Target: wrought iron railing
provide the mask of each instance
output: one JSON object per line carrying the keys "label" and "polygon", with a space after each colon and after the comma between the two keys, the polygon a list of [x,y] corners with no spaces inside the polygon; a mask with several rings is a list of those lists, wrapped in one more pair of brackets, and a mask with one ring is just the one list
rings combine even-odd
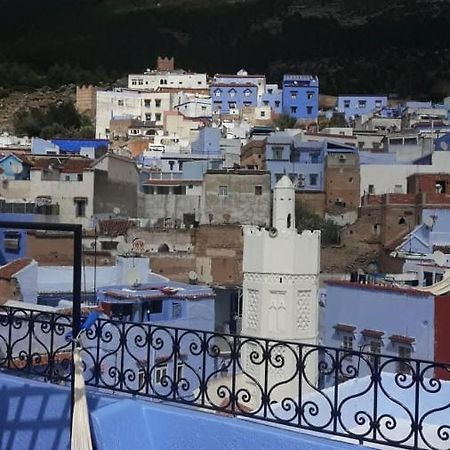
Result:
{"label": "wrought iron railing", "polygon": [[[103,390],[194,406],[226,414],[238,415],[284,426],[407,449],[448,449],[450,445],[450,384],[442,381],[450,376],[450,365],[420,360],[288,342],[147,324],[98,319],[82,338],[84,367],[86,384]],[[3,306],[0,310],[0,366],[4,369],[57,383],[70,382],[72,344],[66,338],[72,327],[71,316]]]}

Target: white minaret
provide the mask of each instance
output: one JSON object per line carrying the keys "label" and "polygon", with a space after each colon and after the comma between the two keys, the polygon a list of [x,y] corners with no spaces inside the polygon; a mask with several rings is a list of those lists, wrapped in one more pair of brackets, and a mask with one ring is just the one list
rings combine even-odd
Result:
{"label": "white minaret", "polygon": [[[252,227],[244,228],[244,244],[243,267],[244,274],[242,335],[307,344],[317,344],[318,334],[318,306],[317,295],[320,266],[320,231],[305,231],[299,235],[295,227],[295,189],[288,177],[284,175],[274,188],[272,228],[268,230]],[[298,353],[298,346],[294,345],[291,350],[285,346],[274,346],[268,366],[268,379],[266,380],[265,364],[257,364],[258,360],[257,356],[261,349],[256,342],[243,340],[242,352],[245,370],[244,376],[253,395],[258,395],[259,389],[254,385],[251,390],[251,377],[255,378],[261,386],[272,386],[295,377],[293,381],[277,386],[271,393],[271,400],[279,400],[286,397],[298,398],[298,376],[295,376],[297,363],[293,353]],[[306,374],[311,384],[316,384],[317,370],[317,353],[306,359],[307,365]],[[284,365],[279,363],[283,359]]]}

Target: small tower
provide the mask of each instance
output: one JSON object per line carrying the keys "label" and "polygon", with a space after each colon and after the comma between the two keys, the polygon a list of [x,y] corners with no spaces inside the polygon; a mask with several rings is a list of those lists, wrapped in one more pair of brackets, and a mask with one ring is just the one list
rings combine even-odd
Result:
{"label": "small tower", "polygon": [[[274,186],[272,228],[268,230],[248,226],[244,231],[243,280],[243,310],[242,335],[307,344],[317,345],[318,325],[318,308],[317,295],[320,266],[320,231],[305,231],[299,234],[295,227],[295,190],[293,184],[286,175]],[[246,360],[244,364],[250,385],[252,376],[262,386],[271,386],[294,378],[292,382],[279,385],[271,392],[271,400],[279,400],[291,396],[298,396],[298,376],[295,375],[297,364],[292,352],[286,346],[276,346],[271,354],[271,359],[268,364],[268,380],[266,380],[264,364],[254,364],[250,356],[253,351],[258,352],[258,345],[249,341],[242,350]],[[317,355],[313,354],[307,361],[306,373],[310,382],[315,385],[317,374]],[[283,358],[284,364],[278,368],[275,358]],[[253,389],[253,394],[258,395],[258,389]]]}

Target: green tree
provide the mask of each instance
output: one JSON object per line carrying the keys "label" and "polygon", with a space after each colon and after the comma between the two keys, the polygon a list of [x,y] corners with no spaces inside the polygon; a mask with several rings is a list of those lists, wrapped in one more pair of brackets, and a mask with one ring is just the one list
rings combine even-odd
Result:
{"label": "green tree", "polygon": [[275,118],[272,123],[274,127],[283,130],[291,128],[295,128],[297,121],[295,118],[289,117],[291,116],[284,114],[282,114]]}
{"label": "green tree", "polygon": [[326,246],[335,245],[340,243],[340,227],[330,220],[326,220],[322,218],[301,202],[297,202],[295,214],[296,218],[296,226],[299,232],[306,230],[321,230],[321,242],[322,246]]}

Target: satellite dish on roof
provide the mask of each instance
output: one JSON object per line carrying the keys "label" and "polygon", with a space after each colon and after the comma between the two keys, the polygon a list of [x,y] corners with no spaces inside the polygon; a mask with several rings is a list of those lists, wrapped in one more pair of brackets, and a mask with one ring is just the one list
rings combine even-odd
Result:
{"label": "satellite dish on roof", "polygon": [[124,242],[120,242],[117,247],[117,251],[119,255],[125,255],[130,253],[132,249],[131,244],[126,243]]}
{"label": "satellite dish on roof", "polygon": [[446,151],[448,150],[448,146],[447,142],[443,141],[442,142],[441,140],[440,145],[441,150]]}
{"label": "satellite dish on roof", "polygon": [[194,271],[190,271],[188,275],[190,285],[191,284],[195,284],[197,283],[198,277],[197,273]]}
{"label": "satellite dish on roof", "polygon": [[424,219],[424,223],[428,228],[432,228],[434,224],[434,219],[430,216],[429,216]]}
{"label": "satellite dish on roof", "polygon": [[445,265],[447,261],[447,257],[446,256],[443,252],[439,251],[435,251],[432,255],[432,257],[436,265],[441,266]]}
{"label": "satellite dish on roof", "polygon": [[121,212],[120,208],[116,207],[114,207],[113,210],[114,215],[118,216],[120,213]]}
{"label": "satellite dish on roof", "polygon": [[11,169],[12,173],[17,174],[18,174],[22,173],[23,169],[23,168],[20,163],[15,163],[11,164]]}

